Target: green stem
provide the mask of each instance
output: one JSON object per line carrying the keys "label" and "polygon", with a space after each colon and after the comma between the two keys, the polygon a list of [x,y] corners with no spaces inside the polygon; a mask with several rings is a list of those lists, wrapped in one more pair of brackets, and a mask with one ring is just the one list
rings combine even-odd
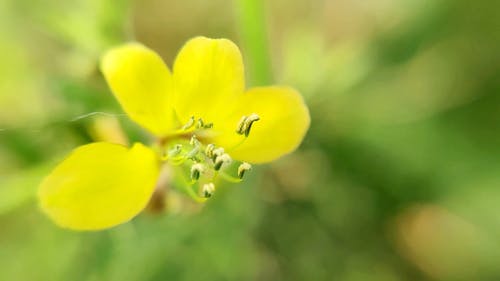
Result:
{"label": "green stem", "polygon": [[193,189],[193,182],[185,177],[182,170],[177,166],[176,169],[176,173],[178,173],[179,177],[182,182],[181,184],[184,190],[191,198],[197,202],[202,203],[206,201],[206,198],[200,197]]}
{"label": "green stem", "polygon": [[221,178],[222,178],[227,181],[233,183],[238,183],[242,182],[242,180],[238,178],[233,177],[227,174],[222,172],[222,173],[219,174]]}
{"label": "green stem", "polygon": [[264,4],[264,0],[235,0],[236,8],[236,16],[240,26],[241,38],[249,67],[250,81],[250,86],[262,86],[272,84],[272,75],[269,52],[267,32],[266,31],[266,21]]}

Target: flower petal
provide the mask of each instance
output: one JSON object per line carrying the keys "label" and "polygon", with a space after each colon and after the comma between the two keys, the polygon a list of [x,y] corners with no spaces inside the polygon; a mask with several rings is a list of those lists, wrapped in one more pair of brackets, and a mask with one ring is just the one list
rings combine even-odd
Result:
{"label": "flower petal", "polygon": [[[223,128],[213,128],[221,133],[213,139],[217,145],[225,147],[227,152],[235,159],[253,163],[260,163],[269,162],[295,150],[300,144],[306,133],[310,123],[310,118],[308,109],[299,93],[292,88],[284,87],[273,86],[269,87],[259,87],[251,89],[241,96],[238,102],[236,109],[231,116],[227,118]],[[247,138],[235,132],[240,119],[244,116],[248,116],[253,113],[257,114],[261,119],[253,124],[249,135]]]}
{"label": "flower petal", "polygon": [[112,91],[122,107],[131,119],[157,135],[165,135],[174,127],[173,111],[169,99],[171,94],[172,80],[171,73],[158,54],[144,46],[138,43],[129,43],[110,50],[103,57],[101,61],[101,69]]}
{"label": "flower petal", "polygon": [[153,151],[137,142],[130,150],[121,145],[106,143],[93,143],[78,147],[44,179],[40,186],[38,195],[44,212],[60,226],[76,230],[98,230],[114,226],[128,221],[144,209],[150,198],[155,187],[159,171],[158,159]]}
{"label": "flower petal", "polygon": [[174,80],[176,96],[175,105],[175,110],[181,122],[187,122],[190,117],[202,118],[207,122],[216,122],[219,117],[225,112],[229,113],[228,107],[228,103],[244,92],[244,68],[240,51],[236,45],[227,39],[211,39],[204,37],[195,37],[187,42],[178,54],[174,64]]}

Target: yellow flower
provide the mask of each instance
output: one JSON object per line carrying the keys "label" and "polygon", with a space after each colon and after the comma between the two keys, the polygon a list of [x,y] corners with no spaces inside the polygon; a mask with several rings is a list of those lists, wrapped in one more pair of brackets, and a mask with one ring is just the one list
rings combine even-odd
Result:
{"label": "yellow flower", "polygon": [[[110,50],[101,59],[101,69],[113,93],[128,116],[156,136],[159,142],[151,148],[136,142],[130,149],[121,145],[102,142],[93,143],[77,148],[44,179],[39,188],[39,198],[43,211],[60,226],[77,230],[96,230],[111,227],[128,221],[145,208],[155,188],[161,166],[191,163],[192,182],[198,180],[200,175],[209,174],[212,179],[233,160],[245,162],[241,169],[248,170],[250,163],[265,163],[291,152],[300,144],[309,126],[310,121],[309,112],[300,95],[293,88],[277,86],[251,88],[245,91],[244,70],[241,55],[237,46],[228,40],[196,37],[186,43],[176,58],[172,73],[155,52],[138,43],[130,43]],[[214,184],[209,181],[200,182],[202,187],[198,193],[208,197],[214,192]]]}

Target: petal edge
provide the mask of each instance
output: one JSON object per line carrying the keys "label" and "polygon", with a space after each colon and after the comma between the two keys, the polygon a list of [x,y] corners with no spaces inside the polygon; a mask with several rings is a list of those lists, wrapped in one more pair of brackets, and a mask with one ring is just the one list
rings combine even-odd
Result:
{"label": "petal edge", "polygon": [[[241,97],[235,110],[222,129],[222,133],[214,139],[218,144],[226,148],[231,156],[235,159],[252,163],[264,163],[272,161],[295,150],[301,143],[310,125],[310,117],[308,108],[300,94],[292,88],[281,86],[270,86],[268,87],[258,87],[250,89]],[[235,130],[237,125],[242,116],[247,116],[253,113],[259,114],[260,120],[255,122],[252,127],[249,136],[243,141],[243,136],[235,134]]]}
{"label": "petal edge", "polygon": [[213,39],[199,36],[189,40],[181,49],[175,60],[173,68],[173,74],[176,94],[175,95],[175,108],[181,121],[185,123],[192,116],[198,118],[202,118],[207,122],[217,122],[221,114],[230,102],[242,94],[243,94],[245,85],[244,76],[244,67],[242,57],[238,47],[231,41],[227,39]]}
{"label": "petal edge", "polygon": [[141,144],[137,143],[130,149],[120,145],[108,143],[92,143],[77,148],[64,160],[44,179],[39,187],[38,195],[41,208],[55,223],[62,227],[77,230],[98,230],[108,228],[128,221],[145,208],[155,187],[159,171],[157,158],[154,152]]}
{"label": "petal edge", "polygon": [[156,135],[163,135],[168,133],[174,125],[174,118],[173,110],[171,106],[172,92],[172,74],[159,55],[152,50],[138,43],[129,43],[111,49],[105,53],[101,59],[100,68],[111,90],[123,109],[130,118]]}

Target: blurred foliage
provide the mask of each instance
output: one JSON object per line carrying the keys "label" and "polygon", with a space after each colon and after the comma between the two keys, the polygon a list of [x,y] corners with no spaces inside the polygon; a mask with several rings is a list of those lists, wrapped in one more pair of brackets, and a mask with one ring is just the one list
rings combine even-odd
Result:
{"label": "blurred foliage", "polygon": [[[235,0],[135,1],[77,0],[73,1],[1,0],[0,5],[0,239],[0,280],[337,280],[354,281],[377,280],[500,280],[500,233],[500,40],[499,3],[494,1],[437,0],[390,0],[356,1],[340,0],[254,1]],[[94,131],[99,114],[75,118],[96,111],[114,114],[113,126],[121,125],[131,140],[148,140],[148,136],[122,114],[96,67],[98,57],[106,48],[127,40],[138,40],[158,51],[170,64],[184,40],[197,35],[230,38],[241,46],[252,86],[274,79],[275,83],[293,85],[305,95],[312,114],[312,127],[300,150],[274,163],[255,169],[246,183],[223,187],[202,209],[173,194],[167,194],[166,213],[157,214],[145,213],[131,222],[104,232],[76,233],[57,228],[39,212],[35,198],[36,185],[58,159],[77,146],[99,138]]]}

